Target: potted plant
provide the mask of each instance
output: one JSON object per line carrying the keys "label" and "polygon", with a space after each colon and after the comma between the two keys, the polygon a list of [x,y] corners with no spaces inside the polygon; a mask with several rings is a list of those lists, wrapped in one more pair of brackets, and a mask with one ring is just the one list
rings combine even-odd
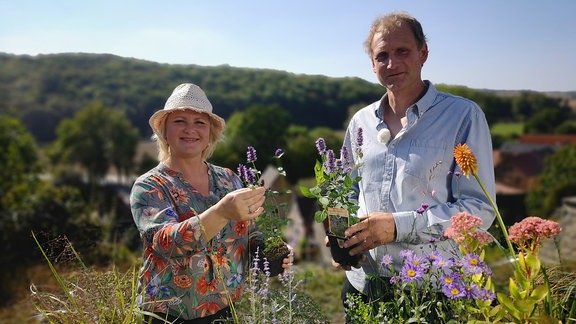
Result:
{"label": "potted plant", "polygon": [[[283,272],[282,264],[284,258],[288,257],[291,251],[282,236],[284,227],[288,224],[287,212],[288,208],[287,200],[280,197],[290,194],[289,190],[281,192],[268,187],[265,193],[265,201],[263,205],[264,211],[256,220],[257,227],[262,233],[263,241],[258,243],[256,247],[251,247],[251,253],[253,257],[253,262],[257,263],[259,268],[264,272],[268,271],[270,276],[275,276]],[[246,187],[261,186],[265,186],[262,176],[262,172],[257,169],[255,163],[257,159],[255,147],[249,146],[247,150],[247,165],[240,164],[238,168],[238,173]],[[277,149],[274,155],[274,159],[278,161],[277,170],[280,176],[286,176],[286,172],[281,165],[280,160],[283,154],[282,149]]]}
{"label": "potted plant", "polygon": [[[316,199],[320,208],[315,214],[315,222],[324,223],[333,259],[340,264],[352,266],[357,265],[360,259],[360,255],[350,256],[349,252],[354,246],[345,249],[342,245],[347,239],[343,232],[349,227],[359,221],[357,213],[359,208],[355,186],[361,179],[359,173],[353,173],[360,168],[361,163],[353,163],[345,146],[341,147],[340,158],[336,159],[334,151],[327,148],[323,138],[317,138],[316,145],[320,158],[315,164],[314,169],[316,185],[312,187],[300,186],[301,193],[306,197]],[[356,153],[361,159],[362,132],[360,128],[358,135]]]}

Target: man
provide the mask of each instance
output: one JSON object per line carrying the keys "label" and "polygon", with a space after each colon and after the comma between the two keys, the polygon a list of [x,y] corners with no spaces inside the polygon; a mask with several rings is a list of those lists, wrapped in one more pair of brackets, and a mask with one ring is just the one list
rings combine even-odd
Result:
{"label": "man", "polygon": [[[345,267],[347,279],[342,290],[344,305],[348,293],[359,294],[365,301],[383,298],[381,287],[376,288],[370,275],[381,277],[383,282],[389,284],[390,270],[381,265],[382,257],[388,254],[394,257],[392,264],[396,270],[401,269],[403,260],[399,253],[409,248],[419,254],[430,253],[434,248],[446,256],[457,254],[457,245],[451,240],[439,240],[446,228],[450,226],[450,218],[463,210],[482,219],[484,229],[488,229],[496,216],[488,199],[476,180],[460,176],[452,153],[457,144],[466,143],[477,157],[479,170],[478,174],[491,198],[495,201],[495,189],[490,131],[483,112],[473,101],[437,91],[430,81],[422,80],[421,72],[429,54],[426,38],[419,21],[405,13],[392,13],[376,19],[364,44],[379,82],[387,89],[382,98],[357,112],[348,125],[344,143],[349,152],[354,152],[354,161],[364,163],[358,171],[362,179],[358,186],[361,222],[348,228],[345,234],[349,239],[345,246],[359,245],[351,250],[351,254],[363,254],[363,262],[357,267]],[[363,136],[361,157],[355,150],[358,131],[361,127]]]}

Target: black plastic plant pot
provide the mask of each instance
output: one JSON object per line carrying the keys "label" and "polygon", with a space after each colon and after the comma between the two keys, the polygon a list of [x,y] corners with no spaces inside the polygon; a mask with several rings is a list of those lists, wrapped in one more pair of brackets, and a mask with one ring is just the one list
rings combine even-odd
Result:
{"label": "black plastic plant pot", "polygon": [[349,266],[354,266],[358,265],[361,257],[361,255],[359,254],[351,256],[349,253],[350,250],[357,246],[357,244],[347,248],[345,248],[341,245],[347,240],[342,238],[332,235],[328,232],[327,235],[329,240],[330,246],[330,250],[334,261],[342,265]]}
{"label": "black plastic plant pot", "polygon": [[[268,251],[264,252],[259,252],[258,269],[262,272],[264,272],[265,266],[265,262],[268,262],[268,266],[269,277],[273,277],[279,275],[284,271],[283,264],[283,260],[289,256],[290,251],[287,245],[284,243],[279,246],[271,247]],[[264,246],[262,243],[259,247],[259,251],[264,251]],[[253,259],[254,255],[252,255],[251,260],[251,264],[253,264]]]}

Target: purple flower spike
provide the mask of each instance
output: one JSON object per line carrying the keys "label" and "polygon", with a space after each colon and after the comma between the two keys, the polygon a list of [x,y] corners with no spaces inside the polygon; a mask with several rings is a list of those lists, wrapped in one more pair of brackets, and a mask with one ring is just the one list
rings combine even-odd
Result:
{"label": "purple flower spike", "polygon": [[357,130],[357,141],[356,141],[358,149],[360,149],[362,147],[363,143],[363,130],[360,126]]}
{"label": "purple flower spike", "polygon": [[247,150],[247,162],[250,163],[254,162],[257,160],[256,151],[254,147],[250,146],[249,146]]}
{"label": "purple flower spike", "polygon": [[324,139],[322,138],[318,138],[315,143],[318,151],[322,156],[326,151],[326,144]]}
{"label": "purple flower spike", "polygon": [[240,177],[242,181],[247,182],[246,175],[246,166],[241,164],[240,164],[237,169],[238,176]]}
{"label": "purple flower spike", "polygon": [[256,181],[256,175],[254,171],[254,169],[250,168],[245,168],[246,172],[245,178],[247,183],[252,184]]}
{"label": "purple flower spike", "polygon": [[326,153],[326,158],[325,167],[327,172],[330,173],[334,173],[336,170],[336,161],[335,156],[333,150],[327,150]]}

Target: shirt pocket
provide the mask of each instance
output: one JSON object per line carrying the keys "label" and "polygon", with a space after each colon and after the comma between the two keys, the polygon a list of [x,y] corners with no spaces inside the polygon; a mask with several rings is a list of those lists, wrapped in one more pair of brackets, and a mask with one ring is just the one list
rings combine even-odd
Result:
{"label": "shirt pocket", "polygon": [[405,170],[406,174],[419,179],[425,184],[429,182],[434,175],[441,176],[437,173],[442,169],[446,169],[452,161],[451,158],[448,162],[447,158],[452,157],[448,149],[447,143],[439,140],[417,139],[419,140],[412,140],[407,154]]}

